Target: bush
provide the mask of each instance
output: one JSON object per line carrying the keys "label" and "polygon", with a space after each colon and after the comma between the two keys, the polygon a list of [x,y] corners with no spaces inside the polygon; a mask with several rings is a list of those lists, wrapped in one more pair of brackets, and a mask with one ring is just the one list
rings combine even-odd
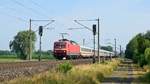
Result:
{"label": "bush", "polygon": [[144,55],[145,55],[145,59],[150,65],[150,48],[146,48]]}
{"label": "bush", "polygon": [[68,62],[64,62],[64,63],[59,65],[58,68],[58,70],[64,73],[66,73],[70,70],[72,69],[72,64],[71,64]]}
{"label": "bush", "polygon": [[145,57],[142,53],[140,56],[139,63],[139,65],[142,67],[147,64],[147,60],[146,62]]}
{"label": "bush", "polygon": [[143,76],[139,78],[140,80],[146,84],[149,84],[150,82],[150,72],[147,73]]}

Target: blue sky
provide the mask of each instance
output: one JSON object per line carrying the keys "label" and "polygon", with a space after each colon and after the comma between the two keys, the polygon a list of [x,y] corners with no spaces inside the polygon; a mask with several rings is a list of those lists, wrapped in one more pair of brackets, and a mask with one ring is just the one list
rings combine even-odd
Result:
{"label": "blue sky", "polygon": [[[75,24],[73,20],[84,19],[95,19],[99,17],[100,19],[100,39],[101,45],[108,45],[107,43],[109,42],[114,43],[114,38],[117,38],[117,45],[121,45],[125,48],[126,45],[132,37],[141,32],[145,32],[150,29],[150,22],[149,24],[150,16],[150,4],[149,6],[150,1],[148,0],[1,0],[0,3],[0,19],[1,17],[0,24],[1,28],[0,33],[0,49],[4,50],[9,49],[9,41],[14,39],[13,38],[19,31],[26,30],[29,28],[29,20],[30,18],[35,19],[52,19],[56,20],[56,21],[48,27],[52,28],[56,28],[53,30],[45,30],[42,39],[43,44],[42,45],[43,50],[48,50],[53,48],[53,42],[61,38],[60,34],[58,33],[66,32],[70,34],[65,37],[76,41],[80,44],[82,45],[82,39],[85,39],[86,43],[86,46],[92,47],[92,37],[93,39],[92,34],[89,30],[84,29],[78,30],[68,30],[68,28],[77,27],[82,27],[76,24]],[[80,22],[90,27],[96,22]],[[39,25],[43,25],[47,23],[45,22],[34,22],[33,24]],[[32,30],[37,30],[39,26],[32,25]],[[37,35],[36,49],[38,49],[38,37]],[[19,2],[19,4],[17,3],[15,2]]]}

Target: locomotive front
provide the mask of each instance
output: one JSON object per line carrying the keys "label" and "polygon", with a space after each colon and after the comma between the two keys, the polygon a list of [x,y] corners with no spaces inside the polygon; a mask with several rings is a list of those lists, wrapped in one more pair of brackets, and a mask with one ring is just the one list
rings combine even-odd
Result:
{"label": "locomotive front", "polygon": [[67,53],[66,44],[68,43],[65,41],[57,41],[59,42],[55,42],[54,45],[54,54],[55,58],[60,59],[66,59]]}
{"label": "locomotive front", "polygon": [[80,55],[80,46],[75,42],[70,40],[64,39],[62,39],[56,42],[54,42],[54,54],[55,58],[60,59],[75,59],[79,57]]}

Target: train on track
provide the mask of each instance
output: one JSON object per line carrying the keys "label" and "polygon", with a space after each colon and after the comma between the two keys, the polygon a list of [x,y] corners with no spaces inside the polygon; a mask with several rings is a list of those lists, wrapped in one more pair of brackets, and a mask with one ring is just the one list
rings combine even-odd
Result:
{"label": "train on track", "polygon": [[[92,48],[81,46],[74,41],[66,39],[61,39],[55,42],[54,43],[54,47],[53,52],[55,53],[53,53],[55,57],[55,58],[60,59],[72,59],[85,58],[89,58],[93,57],[94,53],[94,50]],[[110,57],[114,57],[114,52],[112,52],[100,49],[100,52],[99,53],[101,57],[110,58]],[[98,56],[97,49],[95,52],[95,57],[96,57]]]}

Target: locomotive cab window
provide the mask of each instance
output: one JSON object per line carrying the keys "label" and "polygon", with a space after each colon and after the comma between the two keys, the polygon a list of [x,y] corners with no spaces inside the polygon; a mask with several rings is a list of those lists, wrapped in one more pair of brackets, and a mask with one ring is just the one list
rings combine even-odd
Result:
{"label": "locomotive cab window", "polygon": [[53,46],[56,48],[66,48],[66,44],[64,43],[57,43]]}

